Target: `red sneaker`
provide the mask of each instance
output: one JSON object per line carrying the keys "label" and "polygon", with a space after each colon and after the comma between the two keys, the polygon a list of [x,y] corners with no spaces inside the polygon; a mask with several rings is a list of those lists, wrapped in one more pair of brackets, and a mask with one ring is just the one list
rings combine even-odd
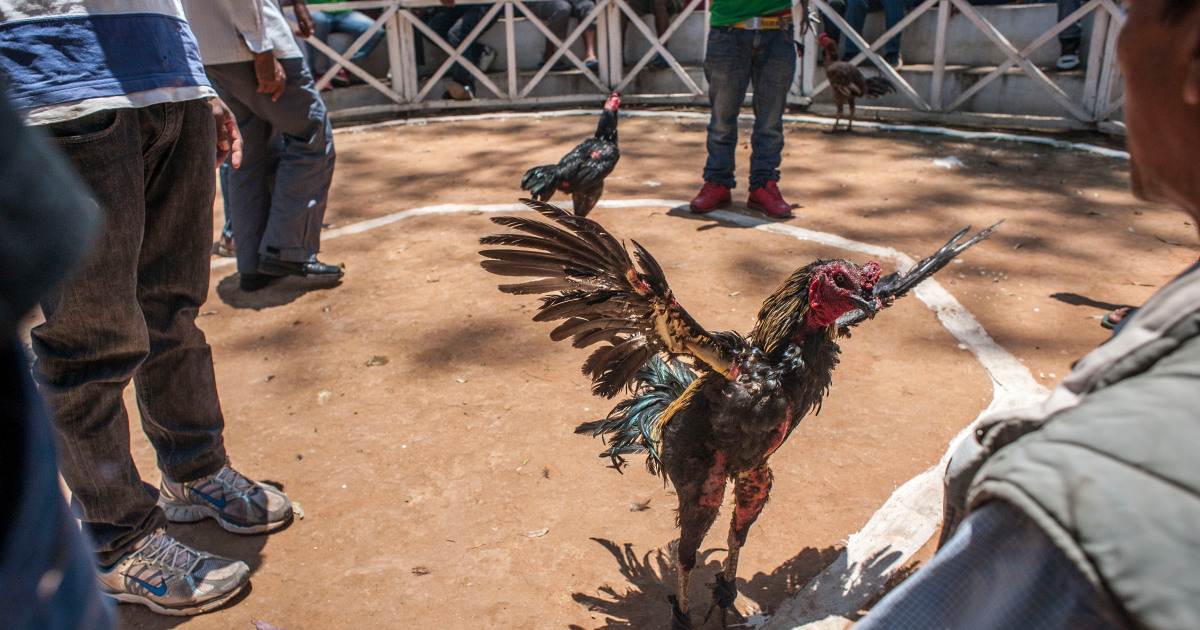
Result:
{"label": "red sneaker", "polygon": [[791,211],[791,206],[782,197],[775,180],[768,180],[764,186],[750,191],[747,203],[749,208],[760,211],[772,218],[783,219],[794,217]]}
{"label": "red sneaker", "polygon": [[697,196],[690,202],[689,207],[691,212],[699,214],[707,213],[719,208],[723,208],[729,206],[731,201],[731,193],[729,188],[712,182],[706,182],[701,189]]}

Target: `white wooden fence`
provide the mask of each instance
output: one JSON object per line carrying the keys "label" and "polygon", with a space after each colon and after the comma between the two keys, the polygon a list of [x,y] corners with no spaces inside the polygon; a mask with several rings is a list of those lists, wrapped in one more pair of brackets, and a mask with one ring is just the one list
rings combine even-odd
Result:
{"label": "white wooden fence", "polygon": [[[416,15],[420,9],[440,6],[438,0],[353,0],[339,3],[309,5],[310,10],[381,9],[372,29],[341,54],[312,37],[308,41],[334,61],[334,70],[342,66],[387,98],[382,103],[354,108],[354,115],[381,115],[439,108],[519,107],[535,105],[599,102],[612,91],[622,92],[623,100],[707,104],[702,71],[681,64],[666,45],[694,11],[701,11],[702,0],[688,0],[685,11],[672,16],[668,30],[658,35],[622,0],[596,0],[595,8],[571,28],[564,41],[559,39],[528,9],[533,0],[459,0],[458,4],[488,4],[484,18],[457,48],[449,45]],[[1115,56],[1116,37],[1126,17],[1114,0],[1089,0],[1077,11],[1019,48],[967,0],[925,0],[875,40],[867,43],[823,0],[809,0],[810,21],[831,20],[862,50],[855,62],[866,60],[893,82],[902,98],[886,109],[859,108],[880,117],[939,122],[978,122],[1021,126],[1093,129],[1124,133],[1119,117],[1124,95]],[[1056,39],[1059,32],[1086,15],[1093,13],[1082,88],[1069,95],[1054,78],[1030,60],[1032,52]],[[958,94],[948,94],[945,87],[950,73],[962,70],[950,67],[947,59],[948,23],[958,14],[974,25],[972,46],[994,46],[1005,60]],[[1019,70],[1056,106],[1057,115],[1002,115],[966,106],[989,85]],[[913,71],[892,69],[879,53],[884,43],[928,13],[937,16],[932,67],[923,69],[921,88],[913,86]],[[816,54],[806,54],[799,65],[789,101],[821,111],[830,96]],[[504,34],[505,71],[486,74],[465,59],[463,53],[497,17]],[[388,79],[379,79],[347,60],[379,29],[385,29],[389,68]],[[543,46],[542,38],[517,37],[515,18],[524,18],[558,48],[552,58],[537,71],[518,70],[517,49]],[[445,101],[435,89],[456,60],[477,79],[476,101]],[[656,53],[663,57],[680,87],[666,94],[658,90],[638,93],[638,78]],[[565,59],[584,80],[571,82],[568,92],[534,95],[534,90],[546,80],[555,62]],[[418,32],[447,54],[444,62],[425,78],[419,76],[417,61]],[[623,14],[649,45],[637,61],[626,67],[621,27]],[[585,28],[596,24],[598,69],[589,69],[575,50]],[[805,28],[801,6],[794,6],[796,36],[808,51],[819,52],[814,31]],[[705,18],[702,38],[695,45],[701,58],[708,24]]]}

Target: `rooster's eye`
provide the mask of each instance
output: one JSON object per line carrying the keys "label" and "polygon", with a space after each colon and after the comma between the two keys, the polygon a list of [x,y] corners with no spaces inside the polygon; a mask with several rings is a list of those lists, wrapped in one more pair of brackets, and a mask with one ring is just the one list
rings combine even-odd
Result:
{"label": "rooster's eye", "polygon": [[846,276],[842,273],[838,273],[835,277],[835,283],[840,287],[845,288],[847,285],[847,280]]}

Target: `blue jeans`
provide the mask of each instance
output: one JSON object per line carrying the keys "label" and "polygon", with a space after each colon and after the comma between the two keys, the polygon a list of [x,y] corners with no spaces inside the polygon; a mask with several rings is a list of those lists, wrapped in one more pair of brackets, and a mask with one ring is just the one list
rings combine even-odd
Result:
{"label": "blue jeans", "polygon": [[768,180],[780,180],[779,166],[784,143],[782,116],[795,69],[796,55],[790,31],[780,29],[752,30],[715,26],[710,29],[706,52],[705,75],[708,82],[711,114],[707,137],[707,160],[703,173],[703,180],[732,188],[737,184],[734,174],[738,132],[737,119],[749,85],[754,85],[752,101],[755,120],[751,138],[750,185],[751,190],[763,187]]}
{"label": "blue jeans", "polygon": [[[314,23],[314,36],[323,42],[328,43],[330,33],[344,33],[356,40],[374,24],[374,20],[359,11],[349,11],[333,13],[313,11],[312,16]],[[385,33],[385,29],[381,28],[374,32],[362,48],[348,59],[356,64],[372,52]],[[321,74],[326,72],[331,65],[331,60],[312,46],[308,44],[309,59],[314,73]]]}
{"label": "blue jeans", "polygon": [[242,167],[229,171],[228,212],[231,217],[238,272],[244,275],[258,273],[259,263],[264,257],[293,262],[309,261],[319,252],[320,232],[335,164],[332,129],[325,105],[316,91],[312,77],[301,58],[279,60],[287,76],[287,86],[278,101],[258,92],[253,61],[206,66],[206,72],[220,96],[235,114],[244,144]]}
{"label": "blue jeans", "polygon": [[[858,33],[862,33],[867,15],[869,11],[868,0],[847,0],[845,16],[846,21]],[[885,16],[886,28],[890,28],[903,19],[906,13],[905,0],[880,0]],[[897,35],[884,44],[884,53],[885,59],[892,63],[898,60],[901,46],[901,34]],[[848,40],[846,44],[843,59],[849,60],[860,52],[856,45]]]}
{"label": "blue jeans", "polygon": [[97,546],[100,564],[108,565],[122,557],[141,537],[166,524],[165,514],[156,506],[157,489],[142,481],[130,454],[128,417],[122,394],[132,378],[135,385],[143,430],[156,450],[158,467],[168,478],[185,483],[217,471],[227,460],[222,437],[224,421],[219,404],[209,345],[193,320],[208,294],[213,202],[215,193],[215,126],[210,108],[204,99],[106,111],[45,127],[91,189],[105,220],[91,254],[58,290],[41,300],[46,322],[32,330],[36,378],[55,415],[61,473]]}

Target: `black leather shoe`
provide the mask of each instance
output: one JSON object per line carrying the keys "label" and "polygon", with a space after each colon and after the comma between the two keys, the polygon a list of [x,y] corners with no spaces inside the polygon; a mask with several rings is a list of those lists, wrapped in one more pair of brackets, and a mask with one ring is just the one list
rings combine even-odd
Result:
{"label": "black leather shoe", "polygon": [[344,271],[339,267],[322,263],[314,258],[309,261],[284,261],[276,259],[265,259],[260,261],[259,266],[260,274],[275,276],[284,276],[291,275],[308,278],[341,278]]}
{"label": "black leather shoe", "polygon": [[280,278],[280,276],[258,273],[253,274],[241,274],[239,280],[239,287],[241,291],[248,292],[252,292],[260,290],[264,288]]}

